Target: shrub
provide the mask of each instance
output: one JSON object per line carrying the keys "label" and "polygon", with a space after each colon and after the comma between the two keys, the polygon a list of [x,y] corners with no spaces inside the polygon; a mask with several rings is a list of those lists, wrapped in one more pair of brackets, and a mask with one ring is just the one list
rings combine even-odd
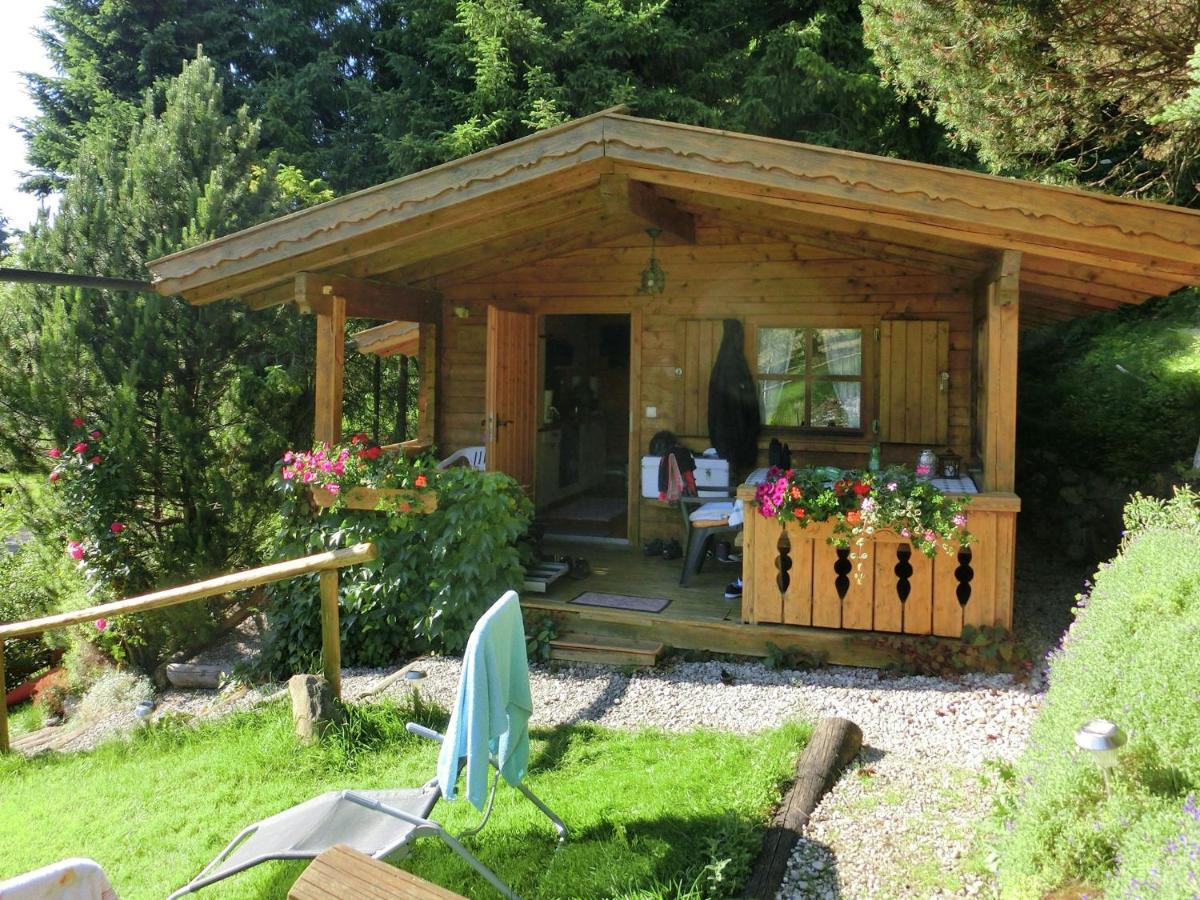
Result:
{"label": "shrub", "polygon": [[[358,469],[356,482],[401,487],[424,483],[438,494],[437,510],[427,514],[393,510],[314,509],[298,479],[276,479],[284,500],[277,555],[289,558],[372,540],[379,550],[376,562],[340,570],[342,662],[346,665],[384,665],[404,656],[432,650],[451,653],[461,651],[478,616],[504,591],[521,586],[522,572],[517,542],[525,534],[532,516],[532,505],[516,482],[508,476],[460,468],[437,471],[429,460],[411,461],[385,454],[369,473]],[[264,642],[263,665],[279,675],[314,669],[320,646],[320,607],[317,576],[277,583],[269,588],[269,629]],[[352,488],[342,484],[343,494]]]}
{"label": "shrub", "polygon": [[[24,545],[11,555],[0,556],[0,622],[11,622],[35,618],[55,611],[65,596],[82,596],[82,586],[57,559],[48,559],[34,543]],[[11,689],[50,664],[51,652],[44,639],[8,640],[5,647],[5,690]]]}
{"label": "shrub", "polygon": [[[1003,821],[998,840],[999,876],[1004,896],[1038,896],[1067,881],[1103,887],[1110,896],[1192,897],[1200,852],[1200,819],[1194,795],[1200,792],[1200,652],[1200,558],[1194,534],[1176,524],[1200,514],[1196,495],[1184,490],[1172,500],[1158,503],[1135,497],[1128,516],[1137,526],[1113,563],[1101,567],[1089,596],[1080,596],[1076,619],[1051,659],[1049,690],[1001,807]],[[1130,736],[1108,793],[1096,765],[1073,747],[1073,734],[1080,725],[1097,716],[1120,724]]]}

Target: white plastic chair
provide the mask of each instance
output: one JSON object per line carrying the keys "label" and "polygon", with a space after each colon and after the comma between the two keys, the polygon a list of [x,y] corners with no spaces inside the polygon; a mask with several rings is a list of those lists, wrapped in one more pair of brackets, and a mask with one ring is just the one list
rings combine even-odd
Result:
{"label": "white plastic chair", "polygon": [[471,467],[479,471],[486,471],[486,448],[482,446],[473,446],[457,450],[437,464],[437,469],[447,469],[457,461],[465,459]]}

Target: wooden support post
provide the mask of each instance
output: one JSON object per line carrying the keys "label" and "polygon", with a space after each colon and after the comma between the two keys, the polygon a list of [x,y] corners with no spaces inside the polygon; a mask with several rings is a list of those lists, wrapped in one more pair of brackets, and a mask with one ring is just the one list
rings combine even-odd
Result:
{"label": "wooden support post", "polygon": [[336,700],[341,698],[340,670],[341,666],[340,627],[338,596],[339,577],[336,568],[320,572],[321,621],[323,674]]}
{"label": "wooden support post", "polygon": [[[0,696],[0,753],[6,753],[10,751],[8,724],[7,703],[5,696]],[[6,694],[5,683],[5,676],[4,640],[0,638],[0,695]]]}
{"label": "wooden support post", "polygon": [[1014,491],[1015,471],[1018,352],[1020,251],[1004,251],[1000,255],[992,274],[987,283],[983,298],[986,359],[983,369],[986,421],[982,423],[983,445],[982,450],[985,485],[989,491],[1010,492]]}
{"label": "wooden support post", "polygon": [[425,443],[434,444],[436,431],[436,399],[438,356],[437,351],[438,331],[439,325],[422,325],[420,329],[418,359],[418,404],[417,441]]}
{"label": "wooden support post", "polygon": [[343,405],[345,333],[346,306],[344,298],[333,296],[328,313],[320,311],[316,316],[316,331],[315,418],[314,437],[316,443],[336,444],[340,441]]}

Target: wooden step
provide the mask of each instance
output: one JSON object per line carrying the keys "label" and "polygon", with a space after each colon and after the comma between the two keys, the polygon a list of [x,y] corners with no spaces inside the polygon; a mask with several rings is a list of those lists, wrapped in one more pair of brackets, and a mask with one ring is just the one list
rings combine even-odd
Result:
{"label": "wooden step", "polygon": [[567,632],[550,641],[550,658],[554,660],[595,663],[624,666],[655,666],[664,650],[664,644],[660,642],[644,641],[576,632]]}

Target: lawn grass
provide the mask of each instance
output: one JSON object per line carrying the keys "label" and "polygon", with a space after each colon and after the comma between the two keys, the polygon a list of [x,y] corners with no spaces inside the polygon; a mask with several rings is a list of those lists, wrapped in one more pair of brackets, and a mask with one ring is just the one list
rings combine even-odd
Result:
{"label": "lawn grass", "polygon": [[[444,724],[443,714],[382,704],[356,708],[348,726],[315,747],[300,747],[293,738],[288,706],[279,703],[195,728],[172,724],[86,753],[0,761],[0,879],[69,856],[89,856],[101,863],[122,898],[161,898],[193,876],[244,825],[329,789],[415,786],[433,776],[437,747],[403,731],[403,722],[412,717],[438,728]],[[594,897],[725,896],[735,889],[756,853],[761,829],[807,735],[807,727],[792,725],[748,738],[707,731],[682,734],[616,731],[585,725],[534,731],[527,783],[565,820],[573,833],[557,852],[550,823],[516,792],[500,788],[491,822],[473,847],[523,897]],[[437,841],[425,840],[402,866],[474,899],[496,895],[454,855]],[[302,863],[270,863],[206,890],[203,896],[282,898],[303,867]],[[475,822],[480,815],[463,801],[440,803],[434,814],[454,833]]]}

